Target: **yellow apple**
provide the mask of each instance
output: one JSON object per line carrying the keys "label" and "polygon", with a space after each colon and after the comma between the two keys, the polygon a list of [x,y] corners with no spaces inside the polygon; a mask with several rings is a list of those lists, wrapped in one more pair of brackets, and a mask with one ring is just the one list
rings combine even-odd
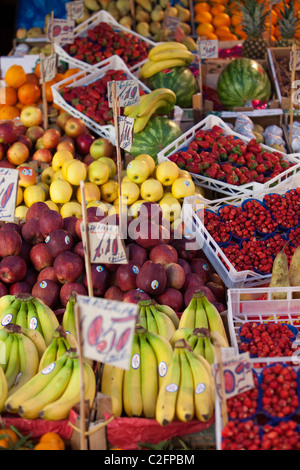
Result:
{"label": "yellow apple", "polygon": [[42,187],[45,192],[45,198],[47,199],[49,195],[49,185],[45,183],[42,181],[38,181],[36,184]]}
{"label": "yellow apple", "polygon": [[110,170],[110,173],[109,178],[112,179],[113,179],[116,174],[117,170],[116,164],[112,158],[108,157],[101,157],[97,160],[100,161],[101,161],[105,163],[109,166]]}
{"label": "yellow apple", "polygon": [[181,216],[181,206],[180,202],[174,197],[168,196],[167,197],[163,197],[159,202],[159,204],[162,210],[163,216],[163,218],[171,222],[172,222],[177,219]]}
{"label": "yellow apple", "polygon": [[98,160],[95,160],[89,164],[87,172],[87,177],[89,181],[98,185],[101,185],[107,182],[110,178],[110,168],[108,164],[106,162]]}
{"label": "yellow apple", "polygon": [[[89,182],[85,182],[84,186],[85,192],[85,197],[86,201],[84,202],[88,203],[92,201],[99,201],[101,198],[101,192],[99,186],[98,187],[95,183]],[[77,196],[77,200],[81,205],[81,189],[79,186],[77,189],[76,198]]]}
{"label": "yellow apple", "polygon": [[19,206],[23,201],[23,191],[21,187],[19,186],[18,185],[17,191],[16,202],[16,206]]}
{"label": "yellow apple", "polygon": [[60,213],[62,216],[64,218],[72,216],[79,218],[82,216],[82,208],[80,203],[76,201],[69,201],[61,205],[60,212]]}
{"label": "yellow apple", "polygon": [[158,201],[163,197],[163,187],[162,183],[158,180],[154,178],[148,178],[148,179],[144,181],[141,185],[140,190],[141,198],[147,201],[157,202]]}
{"label": "yellow apple", "polygon": [[[81,181],[85,181],[85,180],[87,176],[87,166],[81,161],[77,159],[73,159],[73,160],[68,162],[68,161],[63,164],[62,169],[62,173],[65,178],[71,185],[75,186],[79,186]],[[64,173],[64,170],[64,165],[66,165],[66,169]]]}
{"label": "yellow apple", "polygon": [[45,203],[46,205],[47,203],[48,208],[57,212],[60,212],[60,210],[57,204],[52,201],[53,200],[48,199],[44,201]]}
{"label": "yellow apple", "polygon": [[136,201],[137,201],[140,195],[140,190],[139,186],[135,183],[134,183],[130,181],[128,182],[122,182],[121,185],[121,191],[123,199],[123,204],[124,202],[128,206],[132,204]]}
{"label": "yellow apple", "polygon": [[177,199],[182,199],[185,197],[191,196],[195,194],[195,185],[193,181],[189,178],[177,178],[173,183],[171,188],[173,196]]}
{"label": "yellow apple", "polygon": [[52,160],[52,167],[54,171],[55,172],[61,169],[62,169],[63,163],[67,160],[74,159],[74,158],[73,154],[69,151],[64,149],[65,150],[60,150],[54,153]]}
{"label": "yellow apple", "polygon": [[144,154],[141,154],[136,157],[135,156],[135,160],[142,160],[146,162],[148,164],[149,168],[149,175],[152,176],[156,166],[154,159],[150,155],[146,154],[142,153]]}
{"label": "yellow apple", "polygon": [[52,166],[49,166],[42,170],[41,177],[41,181],[42,181],[47,184],[50,185],[53,179],[54,175],[54,170]]}
{"label": "yellow apple", "polygon": [[168,160],[165,160],[157,165],[156,170],[156,176],[157,180],[159,180],[163,186],[171,186],[176,179],[178,178],[179,170],[178,166],[173,162]]}
{"label": "yellow apple", "polygon": [[131,182],[131,180],[129,179],[127,175],[125,175],[124,177],[123,175],[121,182],[123,183],[127,182]]}
{"label": "yellow apple", "polygon": [[62,173],[62,169],[61,169],[57,171],[56,171],[53,176],[52,181],[59,180],[57,179],[64,180],[66,179],[64,178]]}
{"label": "yellow apple", "polygon": [[179,169],[179,172],[178,177],[181,178],[179,177],[184,177],[192,179],[192,177],[190,173],[186,170],[182,169]]}
{"label": "yellow apple", "polygon": [[108,211],[111,206],[110,204],[106,204],[100,201],[90,201],[86,206],[86,208],[92,207],[96,207],[100,209],[105,213],[108,213]]}
{"label": "yellow apple", "polygon": [[142,204],[147,201],[143,200],[145,199],[139,199],[131,205],[128,209],[128,215],[134,218],[136,218],[138,215],[138,213]]}
{"label": "yellow apple", "polygon": [[24,204],[16,207],[15,212],[15,217],[21,221],[26,219],[26,214],[29,208],[25,205]]}
{"label": "yellow apple", "polygon": [[119,195],[119,189],[118,182],[114,180],[110,179],[108,181],[100,186],[101,193],[101,197],[102,201],[107,202],[112,204],[118,197]]}
{"label": "yellow apple", "polygon": [[149,167],[147,163],[145,161],[141,160],[137,160],[133,159],[127,166],[126,172],[129,179],[133,182],[139,184],[146,180],[150,175]]}
{"label": "yellow apple", "polygon": [[73,192],[73,188],[71,184],[67,181],[62,179],[56,179],[50,184],[49,191],[50,199],[57,204],[63,204],[69,202],[72,196]]}
{"label": "yellow apple", "polygon": [[30,207],[33,203],[38,202],[44,202],[46,198],[45,192],[43,188],[40,186],[36,184],[26,187],[23,193],[24,202],[27,207]]}

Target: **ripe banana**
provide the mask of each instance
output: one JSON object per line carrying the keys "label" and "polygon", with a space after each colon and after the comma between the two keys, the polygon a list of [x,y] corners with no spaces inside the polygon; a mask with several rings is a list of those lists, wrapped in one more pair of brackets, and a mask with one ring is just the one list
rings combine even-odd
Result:
{"label": "ripe banana", "polygon": [[136,117],[135,111],[136,112],[138,112],[140,108],[140,107],[146,98],[147,100],[148,94],[145,94],[140,96],[140,103],[137,105],[133,105],[125,106],[123,112],[124,115],[128,117],[132,117],[132,118]]}
{"label": "ripe banana", "polygon": [[2,311],[0,318],[0,328],[4,328],[3,327],[8,325],[9,324],[15,324],[17,315],[18,312],[21,304],[20,300],[16,299]]}
{"label": "ripe banana", "polygon": [[28,327],[27,326],[27,314],[28,310],[27,306],[27,302],[23,301],[22,301],[18,312],[16,316],[15,324],[22,326],[24,328]]}
{"label": "ripe banana", "polygon": [[179,66],[186,67],[186,63],[185,60],[179,58],[177,59],[171,59],[163,60],[158,62],[154,62],[151,60],[149,60],[142,65],[139,72],[139,76],[141,79],[145,78],[149,78],[157,73],[158,73],[163,70],[168,68],[179,67]]}
{"label": "ripe banana", "polygon": [[143,104],[139,106],[139,111],[136,117],[142,117],[149,114],[153,114],[153,110],[157,110],[157,103],[167,103],[160,106],[165,106],[169,103],[173,108],[176,101],[176,97],[175,93],[171,90],[167,88],[157,88],[148,94],[147,98],[143,102]]}
{"label": "ripe banana", "polygon": [[75,302],[75,298],[71,296],[68,301],[63,315],[62,322],[62,326],[65,331],[66,332],[72,334],[76,339],[76,330],[75,317],[74,308]]}
{"label": "ripe banana", "polygon": [[112,412],[115,417],[121,417],[123,410],[123,392],[122,394],[123,386],[124,371],[125,370],[110,364],[106,363],[103,366],[101,381],[101,392],[111,398],[112,406]]}
{"label": "ripe banana", "polygon": [[123,390],[123,402],[124,410],[127,416],[141,416],[143,411],[143,407],[141,387],[141,354],[139,341],[138,336],[136,333],[133,336],[133,340],[130,361],[129,369],[124,371]]}
{"label": "ripe banana", "polygon": [[63,337],[59,337],[57,343],[57,347],[56,358],[58,358],[62,356],[67,350],[68,349],[66,345],[65,341]]}
{"label": "ripe banana", "polygon": [[27,328],[21,328],[21,333],[28,337],[35,345],[38,353],[39,359],[40,360],[47,347],[44,339],[41,333],[37,330],[30,329],[26,327]]}
{"label": "ripe banana", "polygon": [[196,294],[196,309],[195,324],[195,328],[204,328],[208,329],[209,327],[208,321],[205,309],[204,308],[201,297],[198,297]]}
{"label": "ripe banana", "polygon": [[209,328],[211,332],[216,331],[220,333],[223,337],[227,344],[228,347],[230,345],[229,344],[223,322],[220,314],[216,307],[210,302],[208,300],[206,296],[202,296],[202,300],[208,320]]}
{"label": "ripe banana", "polygon": [[39,363],[39,368],[38,370],[39,372],[52,363],[56,361],[57,357],[57,346],[58,338],[54,336],[51,342],[47,347],[42,356]]}
{"label": "ripe banana", "polygon": [[27,328],[34,331],[38,331],[44,338],[40,323],[37,316],[37,312],[35,307],[33,303],[30,300],[27,305]]}
{"label": "ripe banana", "polygon": [[147,330],[145,333],[146,338],[148,342],[154,351],[156,358],[157,363],[158,381],[158,387],[160,387],[165,376],[172,358],[173,353],[173,349],[169,341],[165,338],[155,333],[151,332]]}
{"label": "ripe banana", "polygon": [[20,365],[19,346],[17,334],[12,332],[11,334],[12,336],[12,342],[9,356],[7,366],[5,373],[7,381],[8,388],[8,392],[11,389],[15,382],[18,375],[20,369]]}
{"label": "ripe banana", "polygon": [[167,60],[176,59],[180,59],[184,60],[187,66],[194,60],[194,54],[191,52],[187,50],[181,49],[170,49],[168,50],[162,51],[154,53],[151,54],[151,59],[153,62],[157,62]]}
{"label": "ripe banana", "polygon": [[148,54],[148,58],[151,59],[155,54],[166,51],[167,50],[173,50],[178,51],[176,50],[181,50],[185,51],[189,49],[183,44],[175,41],[167,41],[156,45],[152,48],[150,50]]}
{"label": "ripe banana", "polygon": [[176,330],[176,329],[173,322],[172,321],[169,316],[156,309],[154,305],[152,305],[148,308],[151,310],[156,322],[158,329],[158,333],[169,341],[172,336]]}
{"label": "ripe banana", "polygon": [[174,348],[171,362],[158,393],[156,404],[156,412],[155,417],[158,422],[161,426],[166,426],[174,420],[176,413],[176,403],[178,394],[178,390],[180,382],[180,369],[179,348]]}
{"label": "ripe banana", "polygon": [[5,408],[8,412],[13,413],[17,413],[20,405],[24,402],[30,399],[36,395],[50,383],[55,376],[62,368],[67,360],[67,356],[65,355],[60,358],[41,371],[37,372],[31,379],[18,390],[7,399],[5,404]]}
{"label": "ripe banana", "polygon": [[184,310],[180,318],[179,323],[179,328],[188,327],[186,328],[194,329],[195,327],[196,309],[197,305],[196,298],[193,296],[189,304]]}
{"label": "ripe banana", "polygon": [[2,312],[13,303],[14,300],[16,300],[16,296],[15,295],[7,294],[0,297],[0,319],[2,316]]}
{"label": "ripe banana", "polygon": [[158,391],[158,366],[155,353],[150,344],[148,343],[144,334],[139,334],[138,337],[140,346],[141,362],[141,388],[142,402],[143,416],[147,418],[155,418],[155,413],[156,403]]}
{"label": "ripe banana", "polygon": [[133,131],[134,129],[134,134],[138,134],[139,133],[145,128],[151,117],[151,115],[150,114],[142,117],[137,117],[134,122]]}
{"label": "ripe banana", "polygon": [[49,345],[52,339],[53,334],[56,329],[59,325],[58,319],[53,311],[43,302],[39,299],[33,297],[32,302],[36,309],[38,320],[41,326],[43,336],[47,345]]}
{"label": "ripe banana", "polygon": [[6,377],[4,372],[1,366],[0,367],[0,413],[2,413],[5,409],[5,404],[8,394],[8,387]]}
{"label": "ripe banana", "polygon": [[176,329],[178,328],[179,324],[179,318],[175,311],[169,306],[167,305],[163,305],[155,303],[155,305],[156,309],[169,316],[173,322]]}
{"label": "ripe banana", "polygon": [[158,114],[169,114],[171,108],[168,102],[164,100],[159,100],[161,101],[158,101],[152,105],[150,111],[146,114],[142,116],[141,115],[137,115],[137,116],[134,123],[134,133],[136,134],[142,131],[146,126],[153,114],[157,113]]}
{"label": "ripe banana", "polygon": [[212,345],[210,337],[205,337],[203,338],[204,348],[204,353],[203,355],[207,361],[211,364],[213,364],[215,359],[215,354],[213,345]]}
{"label": "ripe banana", "polygon": [[170,339],[170,342],[173,348],[177,340],[183,339],[186,341],[188,341],[189,337],[193,335],[193,329],[191,328],[184,327],[176,329],[176,330]]}
{"label": "ripe banana", "polygon": [[180,380],[177,398],[176,405],[176,416],[180,421],[185,422],[192,420],[195,414],[193,386],[193,377],[190,366],[185,354],[184,347],[179,347],[180,371]]}

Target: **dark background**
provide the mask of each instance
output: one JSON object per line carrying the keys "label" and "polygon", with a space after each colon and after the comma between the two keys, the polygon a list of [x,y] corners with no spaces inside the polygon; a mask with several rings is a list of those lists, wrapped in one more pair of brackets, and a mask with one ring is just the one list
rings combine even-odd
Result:
{"label": "dark background", "polygon": [[17,9],[18,0],[0,0],[1,11],[0,18],[0,55],[7,56],[13,47],[13,40],[15,36],[16,21]]}

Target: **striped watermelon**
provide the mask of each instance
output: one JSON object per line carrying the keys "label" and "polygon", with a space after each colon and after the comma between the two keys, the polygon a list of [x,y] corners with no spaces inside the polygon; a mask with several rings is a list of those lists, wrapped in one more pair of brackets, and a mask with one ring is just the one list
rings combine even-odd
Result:
{"label": "striped watermelon", "polygon": [[182,108],[188,108],[192,107],[192,96],[198,92],[198,87],[197,82],[193,74],[189,68],[185,67],[176,67],[172,68],[168,68],[154,75],[148,79],[147,85],[152,89],[163,88],[167,88],[171,90],[175,93],[176,97],[176,105]]}
{"label": "striped watermelon", "polygon": [[165,116],[153,116],[142,131],[134,135],[132,145],[129,153],[135,157],[142,153],[146,153],[152,156],[157,164],[157,155],[160,151],[182,135],[182,130],[178,124]]}
{"label": "striped watermelon", "polygon": [[230,110],[236,107],[244,106],[248,101],[257,100],[269,100],[271,93],[271,83],[267,74],[263,67],[259,63],[254,60],[246,58],[233,59],[228,65],[227,64],[219,76],[217,86],[217,91],[221,102],[226,109]]}

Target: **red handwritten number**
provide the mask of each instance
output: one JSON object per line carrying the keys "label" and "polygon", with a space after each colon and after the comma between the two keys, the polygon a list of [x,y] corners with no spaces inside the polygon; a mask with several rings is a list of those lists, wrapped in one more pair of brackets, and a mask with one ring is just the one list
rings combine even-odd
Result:
{"label": "red handwritten number", "polygon": [[15,183],[10,183],[2,197],[1,202],[1,207],[5,207],[11,196],[13,190],[14,184]]}
{"label": "red handwritten number", "polygon": [[97,344],[99,339],[99,336],[101,336],[102,330],[102,325],[103,321],[101,316],[97,317],[96,317],[91,324],[88,333],[88,341],[91,346],[93,346]]}
{"label": "red handwritten number", "polygon": [[118,253],[118,242],[117,238],[114,238],[113,242],[112,249],[113,256],[116,256]]}
{"label": "red handwritten number", "polygon": [[116,345],[116,351],[119,351],[123,349],[127,342],[130,335],[130,328],[129,328],[123,332]]}

